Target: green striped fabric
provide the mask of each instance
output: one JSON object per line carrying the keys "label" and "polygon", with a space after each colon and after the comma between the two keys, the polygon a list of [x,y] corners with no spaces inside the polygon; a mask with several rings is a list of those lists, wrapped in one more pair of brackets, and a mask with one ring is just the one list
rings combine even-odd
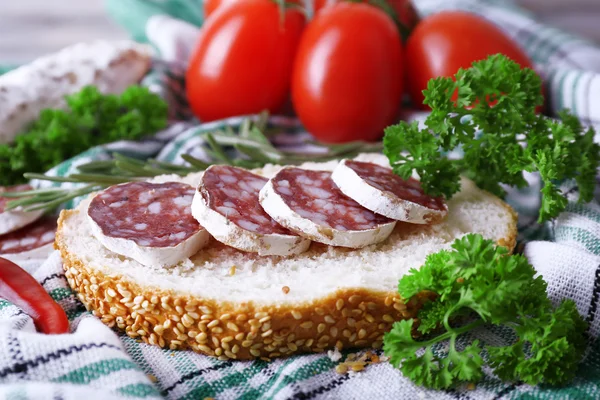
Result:
{"label": "green striped fabric", "polygon": [[[518,383],[503,383],[490,373],[472,390],[463,386],[451,391],[429,391],[415,386],[387,363],[374,364],[355,375],[339,375],[334,370],[336,363],[324,354],[303,355],[271,361],[238,362],[217,360],[187,351],[172,351],[146,345],[111,330],[86,311],[66,282],[59,254],[53,253],[33,274],[64,308],[72,322],[72,334],[52,337],[35,334],[32,320],[14,305],[0,299],[0,398],[17,399],[279,399],[600,399],[600,344],[591,340],[588,354],[574,382],[565,388],[532,387]],[[525,245],[524,253],[549,283],[549,292],[553,300],[571,296],[590,324],[590,337],[597,337],[600,330],[600,207],[596,201],[587,205],[577,204],[577,187],[571,182],[564,183],[562,190],[568,194],[570,203],[566,211],[549,224],[539,225],[535,222],[539,205],[539,181],[535,175],[526,175],[531,187],[518,191],[510,191],[506,200],[519,212],[519,243]],[[496,22],[526,49],[547,79],[551,110],[571,108],[585,123],[600,123],[600,99],[595,99],[600,83],[600,51],[591,43],[540,24],[528,13],[502,0],[418,0],[417,4],[422,14],[452,8],[469,10]],[[150,157],[183,164],[182,153],[204,158],[202,133],[226,125],[236,128],[240,125],[241,117],[200,125],[193,120],[185,102],[183,75],[185,60],[166,57],[184,36],[178,36],[177,26],[183,22],[162,16],[171,29],[162,32],[161,44],[153,43],[165,59],[159,60],[143,82],[169,101],[173,124],[168,130],[141,142],[120,142],[90,150],[54,168],[49,173],[62,176],[74,171],[80,163],[108,158],[113,151],[144,159]],[[146,30],[146,24],[162,14],[200,25],[203,19],[200,1],[166,0],[107,0],[109,12],[139,40],[148,41],[156,32]],[[269,123],[284,130],[285,134],[273,140],[280,146],[302,146],[309,137],[294,118],[272,117]],[[482,328],[471,335],[489,344],[509,343],[513,338],[508,331]],[[415,112],[406,118],[420,118]],[[163,35],[172,35],[170,43]],[[64,206],[74,207],[76,201]]]}

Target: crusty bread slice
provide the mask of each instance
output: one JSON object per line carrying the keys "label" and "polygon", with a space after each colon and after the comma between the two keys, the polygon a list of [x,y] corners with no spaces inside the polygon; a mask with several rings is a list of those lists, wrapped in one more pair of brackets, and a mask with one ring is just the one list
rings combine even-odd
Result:
{"label": "crusty bread slice", "polygon": [[[393,321],[414,316],[418,309],[418,301],[403,304],[396,291],[398,280],[411,268],[420,266],[427,255],[450,246],[454,240],[468,233],[479,233],[512,250],[516,239],[516,214],[508,205],[492,195],[477,188],[471,181],[462,180],[462,191],[448,201],[449,214],[443,222],[431,226],[399,223],[390,237],[382,243],[357,250],[334,247],[313,243],[307,252],[290,257],[261,256],[236,250],[214,241],[190,259],[170,268],[148,267],[107,250],[94,238],[85,217],[85,201],[77,209],[61,212],[55,248],[61,251],[69,284],[77,291],[82,302],[107,324],[124,329],[129,336],[172,349],[188,348],[224,359],[272,358],[299,352],[322,351],[328,348],[381,346],[383,333],[389,330]],[[154,181],[178,180],[197,185],[201,174],[193,174],[183,178],[172,176],[157,177]],[[304,168],[333,170],[337,162],[304,164]],[[385,164],[384,156],[364,155],[360,159]],[[281,167],[267,166],[257,172],[270,177]]]}

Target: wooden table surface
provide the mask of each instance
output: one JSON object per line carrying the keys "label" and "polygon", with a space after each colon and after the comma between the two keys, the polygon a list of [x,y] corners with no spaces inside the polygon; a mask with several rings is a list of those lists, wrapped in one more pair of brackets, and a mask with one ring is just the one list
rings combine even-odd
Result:
{"label": "wooden table surface", "polygon": [[[91,40],[100,38],[109,39],[127,38],[127,33],[105,14],[103,0],[0,0],[0,65],[15,64],[29,61],[43,54],[55,51],[74,42]],[[541,19],[562,28],[588,37],[600,43],[600,0],[516,0],[521,4],[537,13]]]}

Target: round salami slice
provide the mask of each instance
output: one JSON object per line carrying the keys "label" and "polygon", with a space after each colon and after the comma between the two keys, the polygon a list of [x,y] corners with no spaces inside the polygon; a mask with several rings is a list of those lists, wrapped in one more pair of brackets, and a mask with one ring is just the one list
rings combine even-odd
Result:
{"label": "round salami slice", "polygon": [[171,266],[195,254],[209,242],[209,233],[191,216],[191,205],[194,193],[194,188],[186,184],[174,182],[159,183],[139,182],[131,182],[110,187],[94,196],[87,209],[88,220],[94,235],[104,246],[115,253],[129,257],[145,265]]}
{"label": "round salami slice", "polygon": [[44,258],[51,252],[57,226],[56,218],[50,217],[46,217],[34,223],[13,232],[6,234],[0,236],[0,256],[13,259],[40,259]]}
{"label": "round salami slice", "polygon": [[296,235],[273,220],[262,208],[259,202],[259,193],[269,179],[240,168],[221,165],[216,165],[206,169],[194,198],[192,208],[192,214],[209,232],[218,241],[243,251],[256,252],[261,255],[275,255],[284,256],[302,253],[310,247],[310,240]]}
{"label": "round salami slice", "polygon": [[1,197],[4,192],[21,192],[30,190],[33,188],[28,185],[16,185],[18,186],[6,187],[0,187],[0,235],[15,231],[27,225],[40,218],[43,214],[43,210],[27,212],[17,209],[6,211],[7,203],[12,199]]}
{"label": "round salami slice", "polygon": [[393,219],[415,224],[427,224],[439,222],[446,216],[448,209],[443,199],[429,196],[425,194],[419,182],[414,179],[404,180],[388,168],[372,163],[347,160],[342,160],[332,174],[332,179],[343,193],[371,211]]}
{"label": "round salami slice", "polygon": [[392,232],[396,222],[385,217],[373,213],[342,193],[337,187],[331,178],[331,172],[307,170],[293,167],[288,167],[279,171],[265,186],[260,193],[260,202],[263,208],[275,221],[300,235],[319,242],[335,246],[358,248],[381,242],[387,238]]}

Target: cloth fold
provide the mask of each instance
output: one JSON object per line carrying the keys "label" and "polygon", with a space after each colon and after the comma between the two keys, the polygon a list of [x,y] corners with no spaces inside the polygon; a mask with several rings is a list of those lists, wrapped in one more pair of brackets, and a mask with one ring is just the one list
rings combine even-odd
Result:
{"label": "cloth fold", "polygon": [[[21,399],[131,399],[135,398],[204,399],[364,399],[483,399],[554,398],[591,399],[600,397],[600,345],[592,340],[587,356],[574,382],[566,388],[546,388],[501,382],[487,370],[484,379],[472,390],[462,387],[449,391],[431,391],[415,386],[387,363],[374,364],[357,374],[340,375],[334,371],[336,363],[325,354],[302,355],[272,361],[234,362],[217,360],[187,351],[170,351],[138,342],[105,326],[84,308],[67,284],[58,251],[35,268],[34,276],[65,309],[71,321],[72,334],[51,337],[35,333],[32,320],[15,306],[0,300],[0,398]],[[108,10],[136,39],[152,43],[157,51],[154,68],[142,82],[169,102],[172,123],[169,129],[141,142],[120,142],[92,149],[54,168],[50,174],[64,175],[74,172],[81,163],[108,158],[113,151],[142,159],[152,157],[168,162],[183,163],[182,153],[204,158],[202,133],[225,126],[239,127],[242,117],[205,124],[195,122],[186,104],[183,77],[188,57],[203,19],[201,0],[107,0]],[[568,296],[576,301],[579,310],[590,324],[589,333],[592,339],[600,334],[600,207],[596,200],[588,205],[577,204],[577,187],[568,181],[562,189],[569,194],[569,207],[555,220],[542,226],[536,223],[539,201],[539,179],[534,175],[526,175],[531,186],[520,191],[510,190],[506,199],[519,213],[519,245],[536,269],[547,280],[549,293],[554,302]],[[505,0],[420,0],[415,2],[422,14],[449,9],[462,9],[477,13],[499,25],[525,48],[547,78],[550,109],[570,108],[585,124],[600,124],[600,91],[595,89],[600,83],[600,50],[593,43],[540,24],[531,15]],[[275,140],[278,146],[302,146],[310,137],[294,118],[272,117],[269,123],[285,132]],[[511,339],[510,331],[481,329],[472,334],[488,344],[508,343]],[[419,118],[424,114],[408,111],[406,119]],[[65,205],[73,208],[75,201]]]}

